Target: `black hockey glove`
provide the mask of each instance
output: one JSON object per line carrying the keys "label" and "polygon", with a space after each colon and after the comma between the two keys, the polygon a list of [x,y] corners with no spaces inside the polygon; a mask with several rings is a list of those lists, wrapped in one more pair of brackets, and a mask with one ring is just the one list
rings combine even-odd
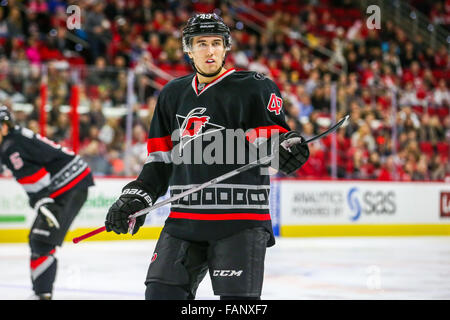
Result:
{"label": "black hockey glove", "polygon": [[58,206],[52,198],[45,197],[37,201],[34,205],[34,209],[37,214],[42,214],[47,219],[45,219],[49,227],[59,229],[60,227],[58,220],[57,221]]}
{"label": "black hockey glove", "polygon": [[302,165],[308,160],[309,156],[309,150],[308,145],[304,143],[305,139],[296,131],[289,131],[289,132],[281,134],[279,140],[279,170],[288,175],[292,173],[301,168]]}
{"label": "black hockey glove", "polygon": [[[105,223],[106,231],[108,232],[113,231],[118,234],[127,233],[129,228],[129,216],[143,209],[152,206],[153,200],[145,185],[140,180],[134,180],[126,185],[122,190],[122,193],[118,199],[110,208],[107,214]],[[134,235],[145,222],[145,214],[136,218],[136,222],[132,231]]]}

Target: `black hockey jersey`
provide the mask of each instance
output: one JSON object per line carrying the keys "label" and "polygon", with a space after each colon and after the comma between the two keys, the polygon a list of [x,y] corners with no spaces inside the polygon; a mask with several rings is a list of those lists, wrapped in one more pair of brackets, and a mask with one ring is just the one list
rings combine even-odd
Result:
{"label": "black hockey jersey", "polygon": [[26,128],[15,126],[3,139],[0,148],[1,163],[11,170],[18,183],[20,183],[28,195],[30,204],[33,208],[37,201],[45,197],[55,198],[74,188],[90,186],[94,184],[92,175],[86,162],[79,156],[48,139],[37,134]]}
{"label": "black hockey jersey", "polygon": [[[281,94],[274,82],[260,74],[253,72],[230,69],[212,82],[206,85],[198,84],[197,77],[193,74],[173,80],[164,87],[159,96],[150,128],[148,140],[148,157],[138,179],[144,182],[153,193],[154,200],[165,194],[169,186],[171,195],[182,192],[242,166],[255,159],[252,155],[257,147],[275,135],[289,131],[283,111]],[[272,235],[268,245],[274,245],[269,205],[270,178],[258,167],[239,174],[211,187],[202,190],[171,204],[170,214],[165,223],[165,231],[176,237],[194,241],[214,240],[225,237],[246,228],[264,226]]]}

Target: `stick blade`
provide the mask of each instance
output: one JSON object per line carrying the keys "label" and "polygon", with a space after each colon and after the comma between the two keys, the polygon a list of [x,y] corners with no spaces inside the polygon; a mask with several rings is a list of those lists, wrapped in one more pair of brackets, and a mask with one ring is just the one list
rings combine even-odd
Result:
{"label": "stick blade", "polygon": [[339,128],[347,124],[349,117],[349,115],[346,115],[345,117],[341,119],[336,123],[330,127],[325,131],[315,136],[304,142],[305,143],[309,143],[319,139],[328,135],[334,132]]}
{"label": "stick blade", "polygon": [[349,122],[350,115],[346,115],[344,118],[344,120],[341,126],[341,127],[345,127]]}

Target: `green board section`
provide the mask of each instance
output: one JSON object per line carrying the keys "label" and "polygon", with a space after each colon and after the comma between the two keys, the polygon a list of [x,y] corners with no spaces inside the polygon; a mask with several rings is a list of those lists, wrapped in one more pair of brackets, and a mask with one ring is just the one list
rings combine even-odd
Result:
{"label": "green board section", "polygon": [[0,223],[4,223],[19,222],[25,222],[25,216],[23,215],[0,215]]}

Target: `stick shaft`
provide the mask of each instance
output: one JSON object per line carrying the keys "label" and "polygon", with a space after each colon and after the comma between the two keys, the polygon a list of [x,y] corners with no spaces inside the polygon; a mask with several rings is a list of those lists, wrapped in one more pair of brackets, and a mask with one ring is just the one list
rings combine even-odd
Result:
{"label": "stick shaft", "polygon": [[106,230],[106,228],[107,227],[103,226],[99,228],[85,234],[79,237],[76,237],[72,240],[75,244],[85,239],[93,236]]}
{"label": "stick shaft", "polygon": [[[146,214],[161,207],[185,197],[186,196],[196,192],[210,186],[218,183],[231,177],[255,167],[261,165],[268,163],[276,156],[274,155],[269,155],[254,161],[220,176],[183,192],[175,195],[165,200],[155,204],[154,206],[141,210],[130,216],[132,219]],[[321,138],[333,132],[343,125],[347,120],[350,117],[347,115],[331,127],[325,131],[305,141],[306,144],[312,142]]]}
{"label": "stick shaft", "polygon": [[130,216],[130,218],[136,218],[143,215],[147,214],[152,211],[173,202],[185,197],[191,194],[199,191],[205,188],[218,183],[242,172],[258,166],[262,164],[269,162],[275,157],[271,155],[252,162],[237,169],[231,171],[221,176],[215,178],[202,184],[185,191],[181,193],[175,195],[167,199],[157,203],[153,206],[141,210]]}
{"label": "stick shaft", "polygon": [[[250,169],[270,162],[276,155],[270,155],[257,160],[222,175],[204,183],[183,192],[175,195],[165,200],[159,202],[152,206],[139,211],[129,216],[129,221],[134,224],[136,218],[140,216],[145,215],[152,211],[178,200],[186,196],[199,191],[205,188],[218,183],[233,176]],[[305,143],[309,143],[319,139],[335,131],[340,127],[348,120],[349,116],[347,115],[327,130],[315,136],[304,142]],[[105,226],[103,226],[79,237],[72,239],[75,244],[85,239],[93,236],[106,230]]]}
{"label": "stick shaft", "polygon": [[349,117],[349,115],[347,115],[331,127],[329,128],[325,131],[313,137],[306,141],[305,142],[305,143],[309,143],[319,139],[335,131],[344,124],[345,124]]}

